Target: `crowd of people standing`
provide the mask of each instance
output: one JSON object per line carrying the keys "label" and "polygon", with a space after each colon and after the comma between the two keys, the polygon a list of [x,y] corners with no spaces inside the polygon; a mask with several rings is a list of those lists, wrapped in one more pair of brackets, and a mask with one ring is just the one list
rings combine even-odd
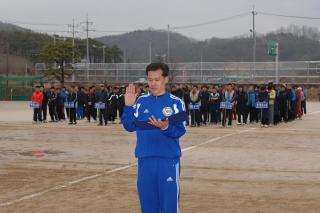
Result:
{"label": "crowd of people standing", "polygon": [[[297,119],[301,119],[303,114],[306,114],[306,95],[302,88],[298,86],[284,85],[284,84],[276,86],[271,83],[264,85],[238,85],[230,83],[223,85],[172,85],[168,86],[167,90],[184,101],[188,117],[186,124],[192,127],[198,127],[208,125],[220,125],[224,127],[232,127],[234,119],[238,125],[243,125],[251,123],[260,123],[262,127],[268,127]],[[125,87],[109,86],[102,84],[88,87],[80,86],[76,86],[57,88],[53,87],[47,88],[37,85],[35,91],[32,95],[32,103],[36,103],[34,110],[33,123],[57,122],[62,122],[69,119],[69,124],[77,124],[77,120],[86,120],[89,122],[93,121],[100,125],[114,124],[118,117],[122,116],[124,104]],[[149,89],[147,85],[136,85],[139,96],[149,93]],[[258,108],[257,103],[266,103],[263,108]],[[222,108],[222,103],[228,103],[230,107]]]}

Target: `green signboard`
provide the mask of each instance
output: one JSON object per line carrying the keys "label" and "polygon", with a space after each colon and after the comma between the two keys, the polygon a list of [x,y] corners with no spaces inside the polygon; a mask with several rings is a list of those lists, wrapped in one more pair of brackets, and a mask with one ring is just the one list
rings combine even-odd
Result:
{"label": "green signboard", "polygon": [[278,43],[273,41],[272,41],[268,43],[268,45],[267,49],[268,55],[273,56],[277,56],[278,52]]}

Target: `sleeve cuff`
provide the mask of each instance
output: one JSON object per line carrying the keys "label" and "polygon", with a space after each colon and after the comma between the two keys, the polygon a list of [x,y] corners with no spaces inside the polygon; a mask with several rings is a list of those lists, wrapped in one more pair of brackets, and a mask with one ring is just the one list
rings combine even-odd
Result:
{"label": "sleeve cuff", "polygon": [[125,106],[124,109],[124,111],[129,112],[133,112],[134,110],[133,106]]}
{"label": "sleeve cuff", "polygon": [[169,127],[169,123],[166,127],[161,129],[162,130],[164,131],[168,129]]}

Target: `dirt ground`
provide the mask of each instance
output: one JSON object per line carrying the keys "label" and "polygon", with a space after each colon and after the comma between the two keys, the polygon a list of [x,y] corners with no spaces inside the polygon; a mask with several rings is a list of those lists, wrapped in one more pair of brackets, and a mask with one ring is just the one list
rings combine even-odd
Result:
{"label": "dirt ground", "polygon": [[[0,213],[43,213],[62,212],[91,213],[95,212],[114,213],[136,213],[140,211],[136,188],[136,161],[133,154],[135,145],[135,134],[125,132],[120,124],[99,127],[81,120],[77,126],[68,126],[67,122],[35,125],[30,122],[32,116],[27,102],[0,102]],[[183,151],[181,163],[181,188],[180,211],[184,213],[268,212],[281,213],[320,212],[320,103],[308,103],[308,116],[300,120],[270,128],[261,128],[257,125],[236,126],[226,129],[215,126],[209,126],[198,128],[188,128],[187,133],[181,140]],[[45,155],[41,157],[32,156],[32,151],[40,151]]]}

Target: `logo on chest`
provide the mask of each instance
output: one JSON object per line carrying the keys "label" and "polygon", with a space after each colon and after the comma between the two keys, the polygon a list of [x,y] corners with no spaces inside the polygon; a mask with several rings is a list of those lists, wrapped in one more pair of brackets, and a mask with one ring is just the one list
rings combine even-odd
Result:
{"label": "logo on chest", "polygon": [[162,112],[165,117],[168,117],[172,115],[173,113],[173,111],[171,107],[166,107],[164,108],[163,108]]}

